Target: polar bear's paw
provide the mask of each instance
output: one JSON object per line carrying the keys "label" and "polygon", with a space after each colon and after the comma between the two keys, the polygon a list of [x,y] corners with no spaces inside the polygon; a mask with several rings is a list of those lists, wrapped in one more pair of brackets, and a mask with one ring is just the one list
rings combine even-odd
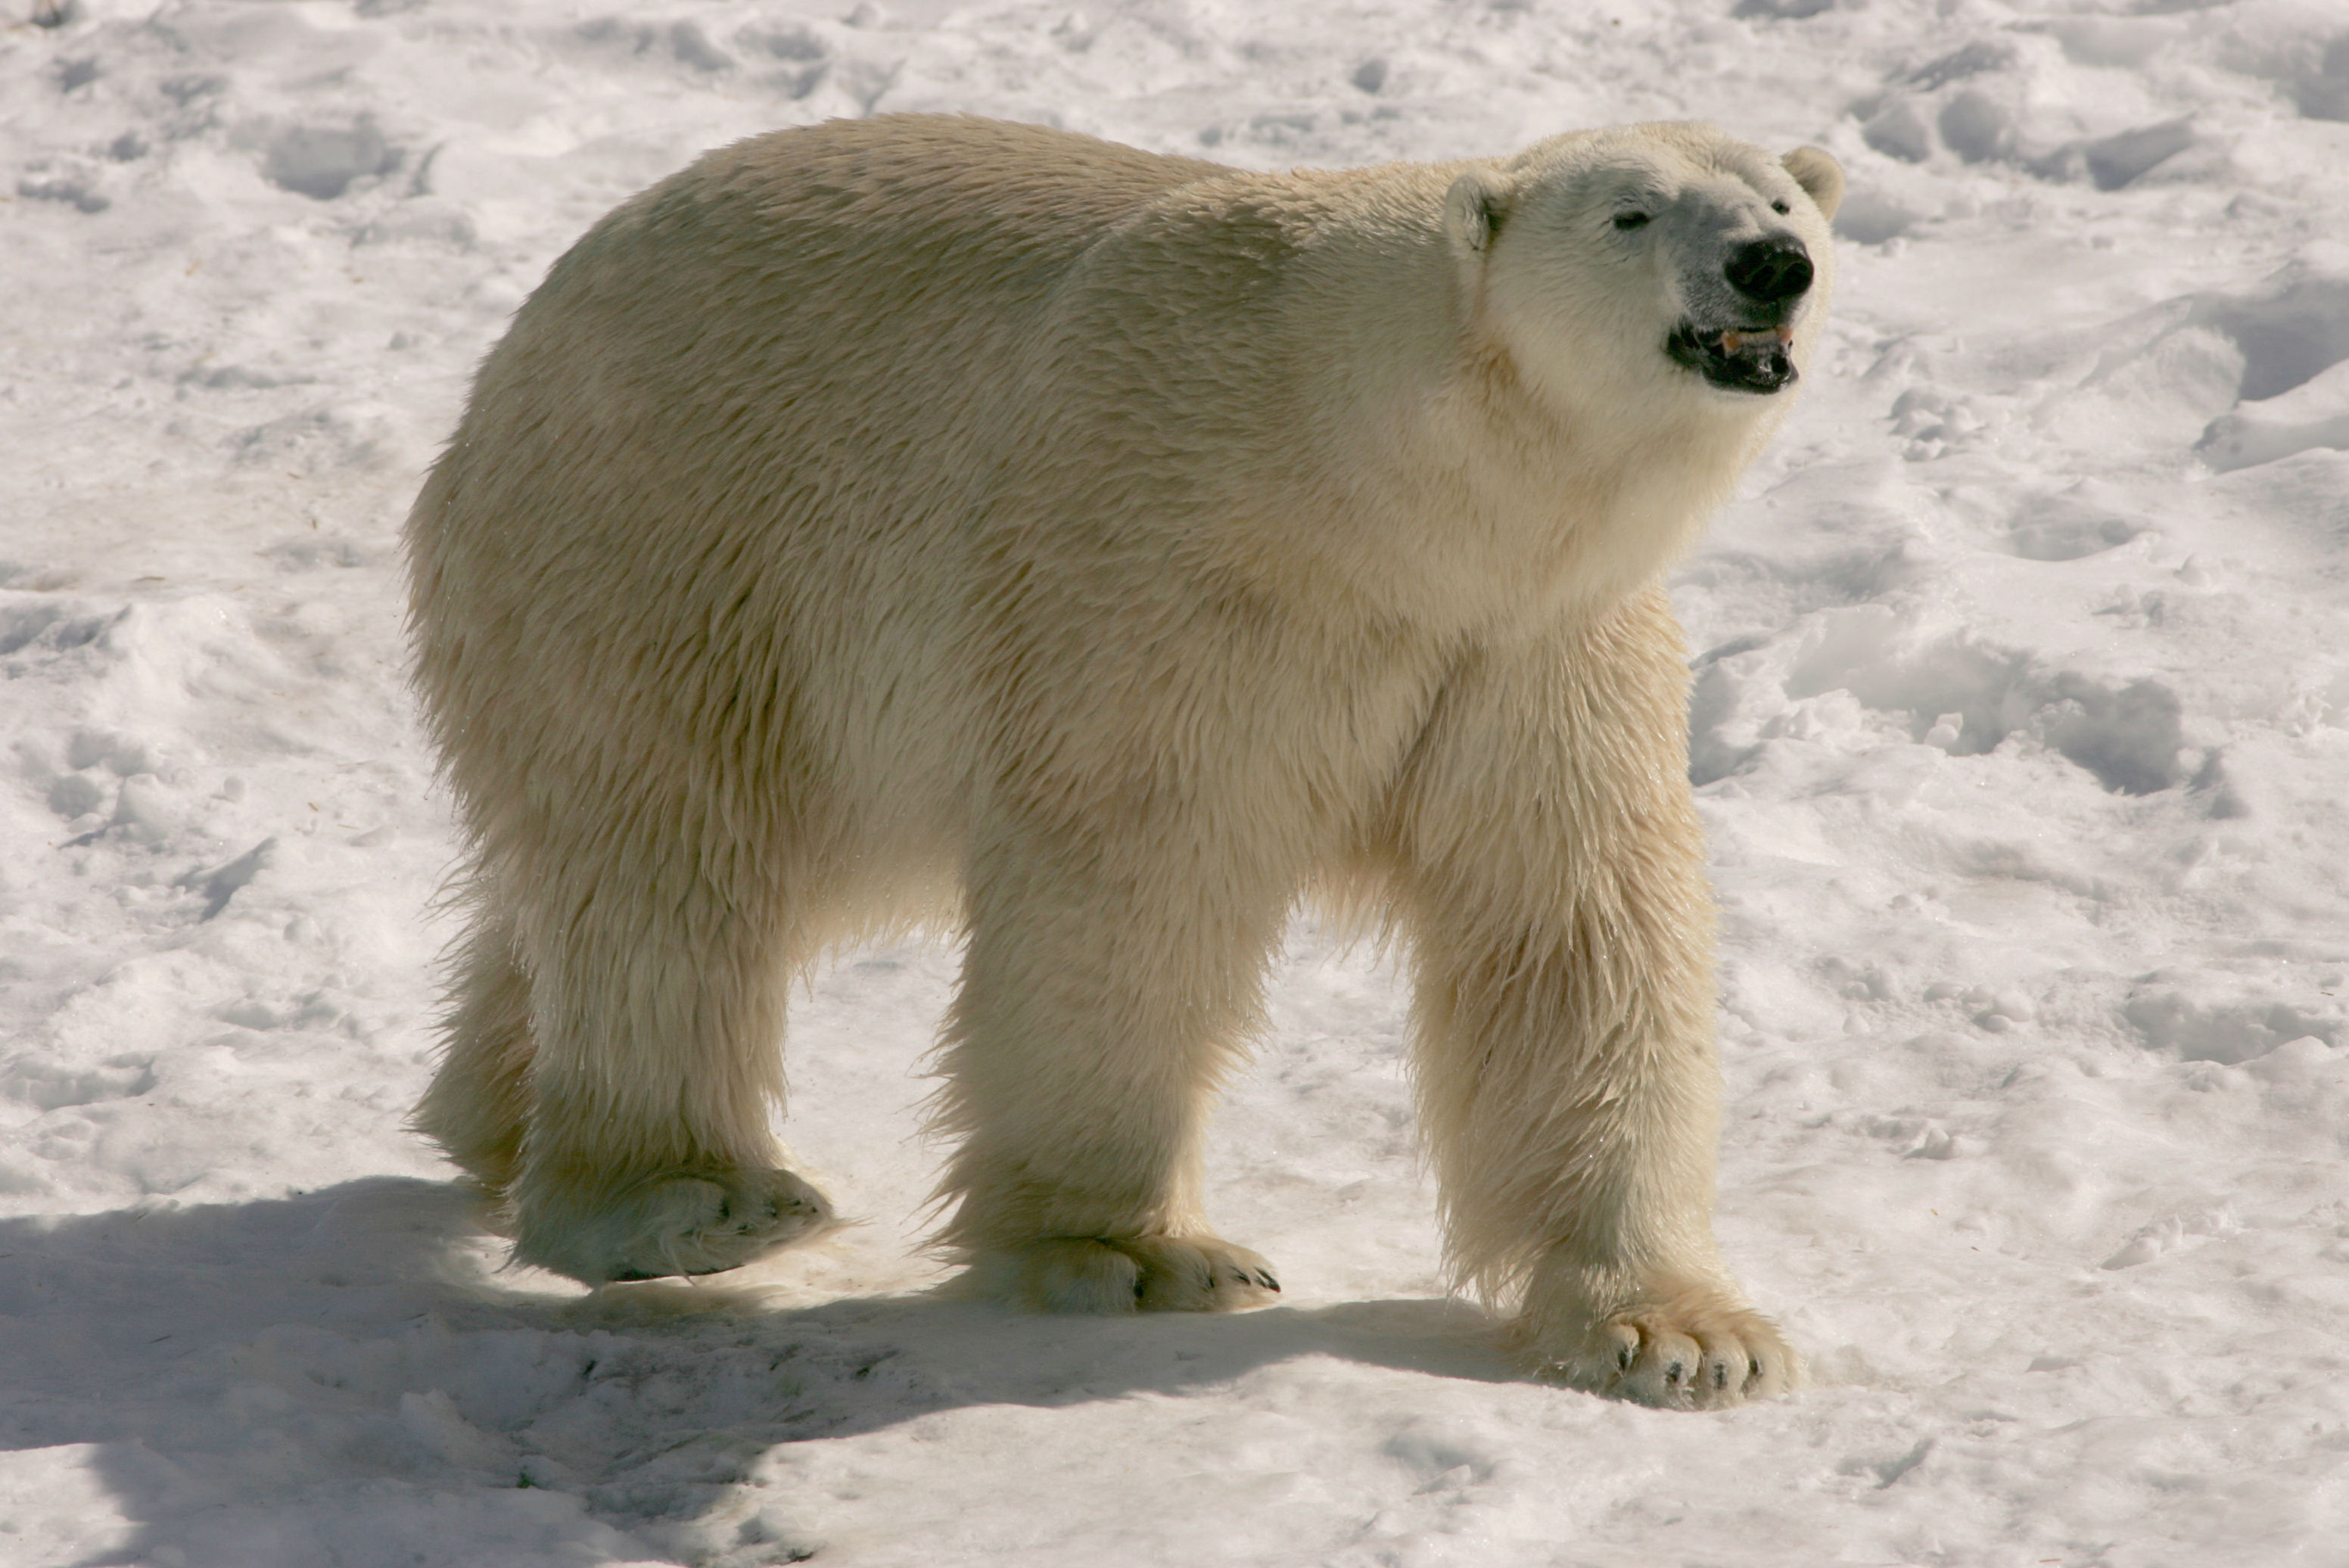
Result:
{"label": "polar bear's paw", "polygon": [[591,1203],[525,1205],[515,1251],[515,1259],[594,1284],[723,1272],[822,1233],[835,1224],[831,1204],[816,1189],[789,1171],[727,1169],[663,1172],[639,1180]]}
{"label": "polar bear's paw", "polygon": [[1787,1393],[1800,1383],[1800,1360],[1775,1323],[1749,1307],[1710,1292],[1694,1291],[1612,1312],[1577,1334],[1528,1334],[1527,1347],[1542,1377],[1579,1388],[1660,1408],[1719,1409]]}
{"label": "polar bear's paw", "polygon": [[1236,1311],[1271,1304],[1281,1288],[1269,1263],[1256,1253],[1208,1236],[1147,1236],[1118,1239],[1054,1238],[985,1250],[973,1259],[968,1283],[973,1294],[1040,1312],[1118,1314],[1140,1311]]}

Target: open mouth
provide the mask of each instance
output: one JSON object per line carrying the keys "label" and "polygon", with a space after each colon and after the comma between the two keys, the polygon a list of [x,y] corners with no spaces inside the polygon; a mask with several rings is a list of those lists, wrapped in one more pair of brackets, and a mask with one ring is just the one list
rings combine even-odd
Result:
{"label": "open mouth", "polygon": [[1794,383],[1799,377],[1789,351],[1791,334],[1785,327],[1702,329],[1685,320],[1671,332],[1664,346],[1669,357],[1698,374],[1713,386],[1734,391],[1768,395]]}

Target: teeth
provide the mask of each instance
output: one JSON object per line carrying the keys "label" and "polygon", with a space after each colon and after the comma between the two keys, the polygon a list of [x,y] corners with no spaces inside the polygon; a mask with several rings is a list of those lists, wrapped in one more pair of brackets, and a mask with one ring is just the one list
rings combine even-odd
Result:
{"label": "teeth", "polygon": [[1720,352],[1726,356],[1735,356],[1750,344],[1773,344],[1784,347],[1791,344],[1791,329],[1784,327],[1756,331],[1723,331],[1719,338]]}

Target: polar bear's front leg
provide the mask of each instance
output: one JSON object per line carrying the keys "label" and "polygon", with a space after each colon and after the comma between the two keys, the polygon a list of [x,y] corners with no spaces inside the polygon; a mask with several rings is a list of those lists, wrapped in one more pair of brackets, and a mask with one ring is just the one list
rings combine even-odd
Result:
{"label": "polar bear's front leg", "polygon": [[1400,790],[1392,834],[1402,906],[1413,937],[1422,1117],[1441,1182],[1454,1274],[1489,1300],[1517,1302],[1515,1335],[1534,1370],[1578,1387],[1663,1406],[1713,1408],[1784,1391],[1798,1376],[1795,1355],[1773,1324],[1751,1309],[1717,1253],[1712,1226],[1720,1085],[1713,1042],[1712,907],[1685,772],[1685,672],[1678,630],[1658,592],[1578,630],[1472,658],[1447,683]]}

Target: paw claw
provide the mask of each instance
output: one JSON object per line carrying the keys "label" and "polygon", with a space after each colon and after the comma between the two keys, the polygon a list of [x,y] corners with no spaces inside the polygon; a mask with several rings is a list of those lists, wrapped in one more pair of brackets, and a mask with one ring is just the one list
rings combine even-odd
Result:
{"label": "paw claw", "polygon": [[979,1295],[1048,1312],[1122,1313],[1128,1311],[1227,1311],[1264,1305],[1257,1287],[1277,1293],[1279,1286],[1256,1254],[1210,1237],[1145,1236],[1131,1238],[1048,1238],[983,1252],[974,1257],[969,1287]]}
{"label": "paw claw", "polygon": [[1733,1296],[1699,1289],[1668,1295],[1651,1303],[1621,1309],[1579,1329],[1562,1324],[1527,1344],[1542,1377],[1657,1408],[1719,1409],[1789,1391],[1799,1378],[1799,1365],[1773,1324]]}
{"label": "paw claw", "polygon": [[522,1193],[523,1220],[516,1254],[519,1259],[593,1284],[721,1273],[822,1233],[832,1212],[821,1195],[788,1170],[689,1169],[657,1172],[595,1192]]}

